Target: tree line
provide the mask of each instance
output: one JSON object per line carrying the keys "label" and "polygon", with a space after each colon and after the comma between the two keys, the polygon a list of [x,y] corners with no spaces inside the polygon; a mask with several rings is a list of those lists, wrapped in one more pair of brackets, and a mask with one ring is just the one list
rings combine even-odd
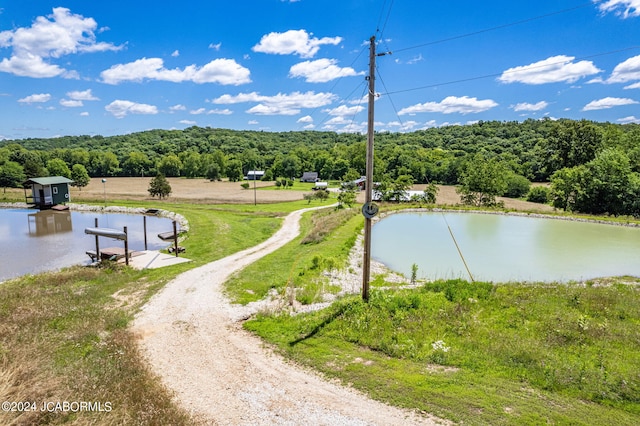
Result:
{"label": "tree line", "polygon": [[[549,197],[556,207],[593,213],[626,214],[638,215],[637,207],[631,200],[634,196],[640,170],[640,126],[567,120],[528,120],[521,122],[481,121],[473,124],[433,128],[407,133],[376,132],[374,180],[389,185],[396,183],[434,183],[461,185],[463,200],[478,204],[489,203],[498,195],[521,197],[527,194],[530,182],[552,182]],[[192,127],[183,130],[154,130],[117,136],[69,136],[47,139],[29,139],[0,142],[0,186],[19,186],[24,179],[37,176],[64,175],[80,182],[87,177],[132,176],[154,176],[159,173],[171,177],[241,180],[249,170],[265,170],[265,180],[298,178],[306,171],[317,171],[321,180],[347,180],[365,173],[366,140],[364,135],[316,131],[282,132],[239,131],[224,129]],[[594,181],[595,172],[605,168],[619,174],[619,178]],[[603,194],[615,194],[617,202],[606,200]]]}

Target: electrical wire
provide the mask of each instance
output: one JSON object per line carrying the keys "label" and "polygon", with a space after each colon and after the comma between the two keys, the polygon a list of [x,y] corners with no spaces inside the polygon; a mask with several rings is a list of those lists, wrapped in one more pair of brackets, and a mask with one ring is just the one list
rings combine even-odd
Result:
{"label": "electrical wire", "polygon": [[471,272],[463,255],[455,237],[449,224],[443,212],[442,215],[453,241],[455,246],[462,261],[469,276],[472,283],[475,282],[474,278]]}
{"label": "electrical wire", "polygon": [[[402,120],[399,115],[398,111],[393,101],[392,97],[389,94],[387,97],[389,100],[395,113],[397,118],[400,123],[401,129],[404,129],[404,124]],[[389,93],[387,89],[381,74],[380,73],[377,66],[376,67],[376,71],[382,85],[387,93]]]}
{"label": "electrical wire", "polygon": [[387,11],[387,13],[382,29],[380,29],[380,21],[382,17],[382,13],[386,4],[386,0],[385,1],[383,5],[383,9],[381,10],[381,14],[378,22],[377,31],[379,33],[379,37],[382,41],[383,37],[384,31],[388,22],[394,2],[394,0],[391,0],[390,5]]}
{"label": "electrical wire", "polygon": [[399,49],[395,49],[394,53],[406,51],[451,41],[473,36],[522,24],[545,18],[574,11],[594,4],[591,1],[574,7],[530,18],[480,30],[460,35],[421,44]]}
{"label": "electrical wire", "polygon": [[[489,74],[444,82],[438,83],[407,89],[403,89],[385,93],[382,95],[387,95],[408,92],[449,85],[489,78],[521,72],[524,70],[535,70],[535,69],[548,67],[554,65],[560,65],[566,63],[566,61],[559,61],[552,63],[545,63],[544,65],[521,67],[517,70],[509,71],[498,73]],[[640,46],[632,46],[626,48],[579,57],[573,59],[578,61],[592,58],[614,54],[632,50],[639,49]]]}

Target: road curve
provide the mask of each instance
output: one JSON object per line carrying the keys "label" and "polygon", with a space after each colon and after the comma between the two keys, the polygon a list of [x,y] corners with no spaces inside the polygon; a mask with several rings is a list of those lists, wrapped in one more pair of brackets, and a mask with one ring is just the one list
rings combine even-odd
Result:
{"label": "road curve", "polygon": [[222,293],[222,285],[230,275],[294,239],[299,233],[299,219],[310,208],[289,213],[278,231],[266,241],[256,246],[183,273],[170,282],[143,307],[134,320],[132,330],[139,338],[139,345],[152,370],[174,394],[176,402],[190,412],[194,419],[205,424],[224,425],[379,425],[443,424],[432,417],[419,415],[374,401],[354,390],[326,380],[314,373],[286,361],[265,347],[260,339],[245,331],[233,318],[233,308]]}

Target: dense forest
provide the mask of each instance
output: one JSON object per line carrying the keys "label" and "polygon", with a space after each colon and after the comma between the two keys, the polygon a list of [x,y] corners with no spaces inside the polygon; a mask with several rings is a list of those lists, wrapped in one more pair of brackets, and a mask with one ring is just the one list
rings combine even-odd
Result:
{"label": "dense forest", "polygon": [[[640,215],[640,126],[635,124],[621,125],[588,121],[532,119],[521,122],[482,121],[469,125],[434,128],[408,133],[375,133],[375,180],[380,182],[407,181],[418,183],[464,184],[497,171],[499,195],[524,196],[528,190],[528,182],[552,182],[551,200],[557,208],[595,213]],[[295,179],[307,171],[317,171],[322,180],[342,180],[363,174],[365,169],[366,139],[365,135],[314,131],[290,132],[263,132],[191,127],[184,130],[154,130],[118,136],[70,136],[48,139],[0,140],[0,186],[19,186],[24,179],[37,176],[65,175],[81,183],[89,176],[154,176],[158,174],[196,178],[241,180],[248,170],[265,170],[265,181],[280,177]]]}

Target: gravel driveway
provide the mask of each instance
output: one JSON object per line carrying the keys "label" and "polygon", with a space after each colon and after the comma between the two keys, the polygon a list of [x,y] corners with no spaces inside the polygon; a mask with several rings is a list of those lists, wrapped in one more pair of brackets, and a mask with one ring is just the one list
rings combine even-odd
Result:
{"label": "gravel driveway", "polygon": [[195,420],[214,425],[384,425],[443,424],[436,419],[388,406],[370,399],[357,391],[326,380],[312,372],[288,362],[265,347],[260,339],[243,330],[237,318],[242,317],[222,294],[222,285],[230,275],[295,238],[299,232],[299,220],[305,209],[291,213],[286,217],[280,230],[266,241],[259,245],[179,275],[149,301],[135,318],[132,329],[139,337],[139,344],[152,369],[175,394],[176,402],[190,412]]}

